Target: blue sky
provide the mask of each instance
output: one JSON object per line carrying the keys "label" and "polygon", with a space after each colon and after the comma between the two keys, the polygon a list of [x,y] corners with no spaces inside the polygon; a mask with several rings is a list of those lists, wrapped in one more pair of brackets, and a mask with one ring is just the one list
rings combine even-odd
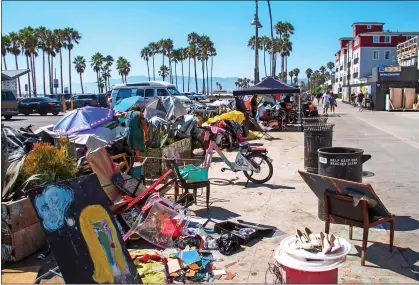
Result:
{"label": "blue sky", "polygon": [[[42,25],[50,29],[72,27],[78,30],[82,36],[80,44],[73,49],[72,56],[81,55],[88,59],[97,51],[105,55],[110,54],[115,58],[125,56],[132,64],[131,75],[147,75],[146,63],[140,57],[140,50],[150,42],[170,37],[174,42],[175,48],[187,46],[187,34],[194,31],[200,34],[207,34],[214,43],[218,54],[214,62],[214,76],[223,77],[253,77],[254,59],[254,51],[247,47],[247,41],[254,33],[254,28],[250,25],[255,9],[255,1],[179,2],[172,1],[128,2],[88,2],[50,1],[46,2],[2,1],[2,34],[18,30],[28,25],[35,27]],[[295,26],[295,33],[292,37],[293,51],[288,61],[288,69],[298,67],[302,72],[309,67],[314,70],[330,61],[334,61],[334,54],[338,49],[338,38],[352,35],[351,23],[362,21],[374,21],[385,22],[385,29],[404,31],[419,31],[419,19],[414,11],[419,11],[419,2],[403,2],[399,1],[387,2],[309,2],[295,1],[289,2],[271,1],[273,21],[289,21]],[[269,36],[269,15],[266,1],[259,1],[259,16],[263,27],[258,34]],[[42,85],[42,56],[36,59],[37,84]],[[63,55],[64,83],[68,83],[68,54],[66,50]],[[95,74],[89,66],[82,79],[86,82],[95,81]],[[15,68],[14,59],[10,54],[6,59],[9,69]],[[20,56],[18,64],[22,67],[26,66],[26,60]],[[72,82],[80,82],[77,74],[73,72]],[[263,65],[263,54],[261,54],[261,75],[264,76]],[[112,78],[120,78],[113,67]],[[161,63],[161,58],[156,58],[156,65]],[[57,56],[54,66],[58,66],[59,60]]]}

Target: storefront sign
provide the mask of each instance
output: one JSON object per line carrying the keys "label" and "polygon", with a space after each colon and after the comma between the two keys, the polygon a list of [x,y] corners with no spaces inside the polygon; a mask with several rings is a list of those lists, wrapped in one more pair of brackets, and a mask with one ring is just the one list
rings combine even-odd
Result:
{"label": "storefront sign", "polygon": [[386,67],[379,67],[379,73],[380,77],[387,77],[400,76],[401,74],[401,67],[399,66],[388,66]]}

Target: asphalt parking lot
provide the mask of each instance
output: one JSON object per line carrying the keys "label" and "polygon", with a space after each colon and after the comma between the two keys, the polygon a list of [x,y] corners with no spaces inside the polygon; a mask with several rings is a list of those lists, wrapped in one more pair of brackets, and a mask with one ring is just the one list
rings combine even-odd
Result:
{"label": "asphalt parking lot", "polygon": [[34,130],[40,127],[52,124],[54,124],[61,118],[64,113],[60,113],[59,115],[55,116],[51,114],[45,115],[47,116],[42,116],[38,114],[32,114],[27,116],[21,115],[15,116],[11,118],[13,119],[7,120],[6,120],[2,117],[0,122],[6,126],[9,126],[17,129],[21,127],[26,127],[31,124],[35,127],[31,128]]}

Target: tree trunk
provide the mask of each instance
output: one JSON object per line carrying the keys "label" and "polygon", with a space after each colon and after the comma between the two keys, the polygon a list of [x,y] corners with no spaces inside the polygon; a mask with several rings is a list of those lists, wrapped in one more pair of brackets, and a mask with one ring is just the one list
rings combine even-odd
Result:
{"label": "tree trunk", "polygon": [[207,79],[206,84],[207,94],[209,94],[209,79],[208,64],[208,59],[205,60],[206,64],[206,79],[207,77],[206,81]]}
{"label": "tree trunk", "polygon": [[[161,66],[164,66],[164,55],[162,56],[163,58],[163,65]],[[165,76],[164,78],[162,73],[163,81],[165,81]]]}
{"label": "tree trunk", "polygon": [[[31,94],[32,96],[31,91],[31,78],[30,80],[31,76],[29,71],[28,76],[28,84],[29,98],[32,97]],[[30,68],[29,59],[29,58],[26,54],[27,68],[27,69],[31,70]]]}
{"label": "tree trunk", "polygon": [[[21,88],[20,81],[19,77],[17,78],[19,93],[19,97],[23,96],[21,94]],[[19,67],[18,69],[18,64],[17,55],[15,55],[15,60],[16,68],[18,71]],[[45,87],[44,88],[45,90]]]}
{"label": "tree trunk", "polygon": [[7,65],[5,56],[3,56],[3,61],[5,69],[6,71],[7,69]]}
{"label": "tree trunk", "polygon": [[81,85],[82,94],[84,94],[83,82],[82,77],[82,73],[79,73],[80,77],[80,81]]}
{"label": "tree trunk", "polygon": [[51,94],[54,94],[54,61],[55,57],[52,56],[51,61]]}
{"label": "tree trunk", "polygon": [[100,93],[99,76],[99,71],[96,71],[97,79],[98,94],[99,93]]}
{"label": "tree trunk", "polygon": [[173,84],[173,80],[172,69],[172,61],[170,57],[168,57],[169,63],[169,81],[172,85]]}
{"label": "tree trunk", "polygon": [[61,93],[64,94],[63,73],[62,55],[62,50],[60,47],[60,73],[61,83],[60,81],[61,87]]}
{"label": "tree trunk", "polygon": [[52,93],[52,88],[51,85],[52,87],[51,83],[52,85],[51,78],[51,59],[50,61],[51,56],[52,55],[48,54],[48,69],[49,75],[48,73],[49,78],[48,76],[49,80],[49,91],[51,95]]}
{"label": "tree trunk", "polygon": [[265,74],[265,78],[267,76],[266,61],[266,51],[264,48],[264,64]]}
{"label": "tree trunk", "polygon": [[155,82],[155,67],[154,56],[154,54],[152,59],[153,61],[153,79]]}
{"label": "tree trunk", "polygon": [[121,75],[122,79],[122,83],[124,83],[124,77],[122,73]]}
{"label": "tree trunk", "polygon": [[151,81],[150,76],[149,64],[149,60],[148,59],[146,60],[147,64],[148,76],[149,81]]}
{"label": "tree trunk", "polygon": [[210,93],[212,96],[213,92],[213,56],[211,56],[211,87],[210,89],[211,93]]}
{"label": "tree trunk", "polygon": [[71,75],[71,49],[69,49],[69,94],[73,95],[72,94],[72,90]]}
{"label": "tree trunk", "polygon": [[36,70],[35,61],[35,57],[33,54],[32,58],[33,66],[33,77],[34,93],[35,97],[37,97],[37,89],[36,82],[37,84],[36,77]]}
{"label": "tree trunk", "polygon": [[184,72],[183,65],[183,61],[181,61],[182,76],[182,92],[185,92],[184,83]]}
{"label": "tree trunk", "polygon": [[203,79],[202,77],[203,83],[202,90],[202,94],[203,94],[207,93],[204,91],[206,90],[205,87],[205,67],[204,60],[202,60],[202,69]]}
{"label": "tree trunk", "polygon": [[[285,78],[287,73],[288,72],[287,69],[287,57],[285,57]],[[287,84],[287,79],[286,82]],[[292,85],[292,80],[291,83]]]}
{"label": "tree trunk", "polygon": [[33,66],[32,55],[30,55],[29,58],[30,65],[31,69],[30,67],[31,73],[30,71],[32,83],[32,89],[33,93],[35,91],[34,84],[35,83],[34,80],[34,71]]}
{"label": "tree trunk", "polygon": [[191,60],[189,57],[189,62],[188,77],[188,93],[190,90],[190,70],[191,64]]}
{"label": "tree trunk", "polygon": [[198,93],[198,82],[197,75],[196,60],[196,56],[194,57],[194,61],[195,77],[196,89],[196,93]]}
{"label": "tree trunk", "polygon": [[285,61],[285,57],[281,55],[281,81],[284,81],[284,77]]}
{"label": "tree trunk", "polygon": [[177,75],[177,68],[176,70],[177,66],[176,68],[177,65],[175,61],[174,65],[175,71],[175,76],[176,88],[178,88]]}
{"label": "tree trunk", "polygon": [[46,76],[45,71],[45,51],[43,51],[43,87],[44,95],[46,95],[46,89],[45,74]]}

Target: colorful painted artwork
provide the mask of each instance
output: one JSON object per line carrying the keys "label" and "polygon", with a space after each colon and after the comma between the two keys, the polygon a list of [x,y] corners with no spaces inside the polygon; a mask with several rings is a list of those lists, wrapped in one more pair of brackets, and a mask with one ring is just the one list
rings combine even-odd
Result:
{"label": "colorful painted artwork", "polygon": [[45,188],[42,194],[35,197],[35,208],[42,221],[44,228],[49,231],[55,231],[61,228],[65,223],[65,214],[73,200],[73,191],[68,187],[64,185],[50,185]]}
{"label": "colorful painted artwork", "polygon": [[124,283],[125,277],[129,273],[126,261],[125,261],[121,247],[117,237],[117,232],[107,212],[99,205],[92,205],[83,209],[80,216],[80,225],[83,236],[86,241],[94,266],[94,270],[93,279],[99,283]]}

